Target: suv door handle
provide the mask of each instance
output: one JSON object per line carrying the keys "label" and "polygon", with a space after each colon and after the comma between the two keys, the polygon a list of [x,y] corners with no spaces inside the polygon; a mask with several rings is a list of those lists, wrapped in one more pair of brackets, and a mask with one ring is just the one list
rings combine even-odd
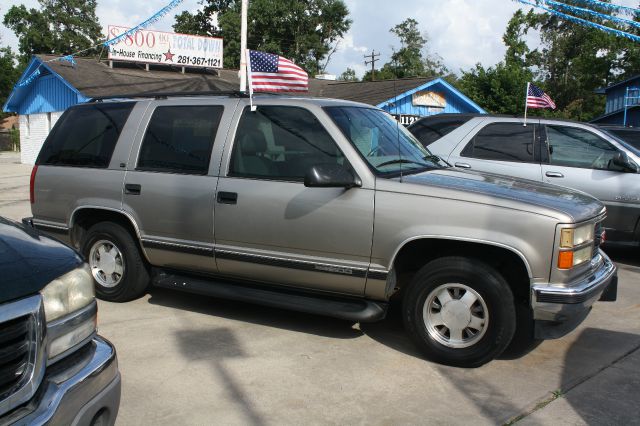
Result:
{"label": "suv door handle", "polygon": [[139,184],[125,184],[125,192],[126,194],[139,195],[141,192],[141,185]]}
{"label": "suv door handle", "polygon": [[234,192],[229,192],[219,191],[217,195],[217,202],[223,204],[237,204],[237,202],[238,194]]}
{"label": "suv door handle", "polygon": [[467,169],[471,169],[471,166],[467,163],[456,162],[455,165],[455,167]]}
{"label": "suv door handle", "polygon": [[559,172],[548,171],[544,174],[548,177],[553,178],[563,178],[564,176],[563,174]]}

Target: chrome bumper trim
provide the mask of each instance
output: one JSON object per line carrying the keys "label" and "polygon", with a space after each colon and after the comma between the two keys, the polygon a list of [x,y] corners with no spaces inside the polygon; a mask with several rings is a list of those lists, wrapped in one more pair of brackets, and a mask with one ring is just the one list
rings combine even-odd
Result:
{"label": "chrome bumper trim", "polygon": [[537,285],[533,287],[534,303],[583,304],[606,289],[616,272],[617,268],[609,258],[605,254],[600,254],[603,260],[599,268],[587,277],[582,279],[576,283],[571,283],[565,287],[561,287],[544,285]]}
{"label": "chrome bumper trim", "polygon": [[[31,425],[56,424],[88,424],[94,414],[103,408],[109,412],[109,417],[115,421],[119,405],[120,391],[119,373],[115,349],[108,341],[97,335],[89,344],[88,353],[77,360],[72,356],[49,367],[36,397],[25,406],[9,414],[6,418],[0,417],[0,425],[5,422]],[[87,408],[95,409],[93,413],[87,413]],[[103,391],[109,389],[108,395]]]}

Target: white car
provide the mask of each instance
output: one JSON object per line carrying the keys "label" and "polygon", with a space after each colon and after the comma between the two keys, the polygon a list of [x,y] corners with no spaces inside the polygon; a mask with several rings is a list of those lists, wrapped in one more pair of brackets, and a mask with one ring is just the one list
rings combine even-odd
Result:
{"label": "white car", "polygon": [[608,216],[604,223],[608,241],[639,246],[640,242],[640,158],[639,152],[623,142],[615,135],[599,127],[584,123],[553,119],[529,118],[525,124],[522,118],[472,114],[442,114],[421,119],[408,128],[426,148],[457,168],[525,178],[568,187],[586,192],[600,199],[607,206]]}

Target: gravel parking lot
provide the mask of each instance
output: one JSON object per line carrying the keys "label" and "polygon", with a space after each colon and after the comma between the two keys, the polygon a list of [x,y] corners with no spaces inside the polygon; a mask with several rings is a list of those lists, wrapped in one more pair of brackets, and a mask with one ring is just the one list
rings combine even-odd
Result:
{"label": "gravel parking lot", "polygon": [[[117,345],[123,386],[118,425],[231,424],[470,424],[500,424],[515,420],[522,424],[638,424],[640,420],[640,250],[607,249],[620,268],[618,302],[597,304],[585,322],[571,334],[559,340],[545,342],[524,356],[500,359],[478,369],[468,370],[445,367],[424,360],[406,337],[396,308],[391,310],[388,319],[379,323],[358,325],[343,321],[152,288],[147,296],[127,304],[99,303],[99,332]],[[30,167],[19,164],[19,155],[0,152],[0,215],[16,220],[30,214],[28,191]]]}

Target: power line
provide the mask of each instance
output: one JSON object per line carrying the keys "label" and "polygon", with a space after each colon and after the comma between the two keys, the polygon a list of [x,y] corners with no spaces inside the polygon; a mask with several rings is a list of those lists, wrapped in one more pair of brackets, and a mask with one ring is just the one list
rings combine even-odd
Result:
{"label": "power line", "polygon": [[375,81],[375,62],[379,60],[380,59],[376,59],[380,56],[380,53],[375,54],[375,50],[372,49],[372,51],[370,55],[364,55],[365,59],[369,58],[372,60],[368,61],[365,60],[365,66],[369,64],[371,64],[371,81]]}

